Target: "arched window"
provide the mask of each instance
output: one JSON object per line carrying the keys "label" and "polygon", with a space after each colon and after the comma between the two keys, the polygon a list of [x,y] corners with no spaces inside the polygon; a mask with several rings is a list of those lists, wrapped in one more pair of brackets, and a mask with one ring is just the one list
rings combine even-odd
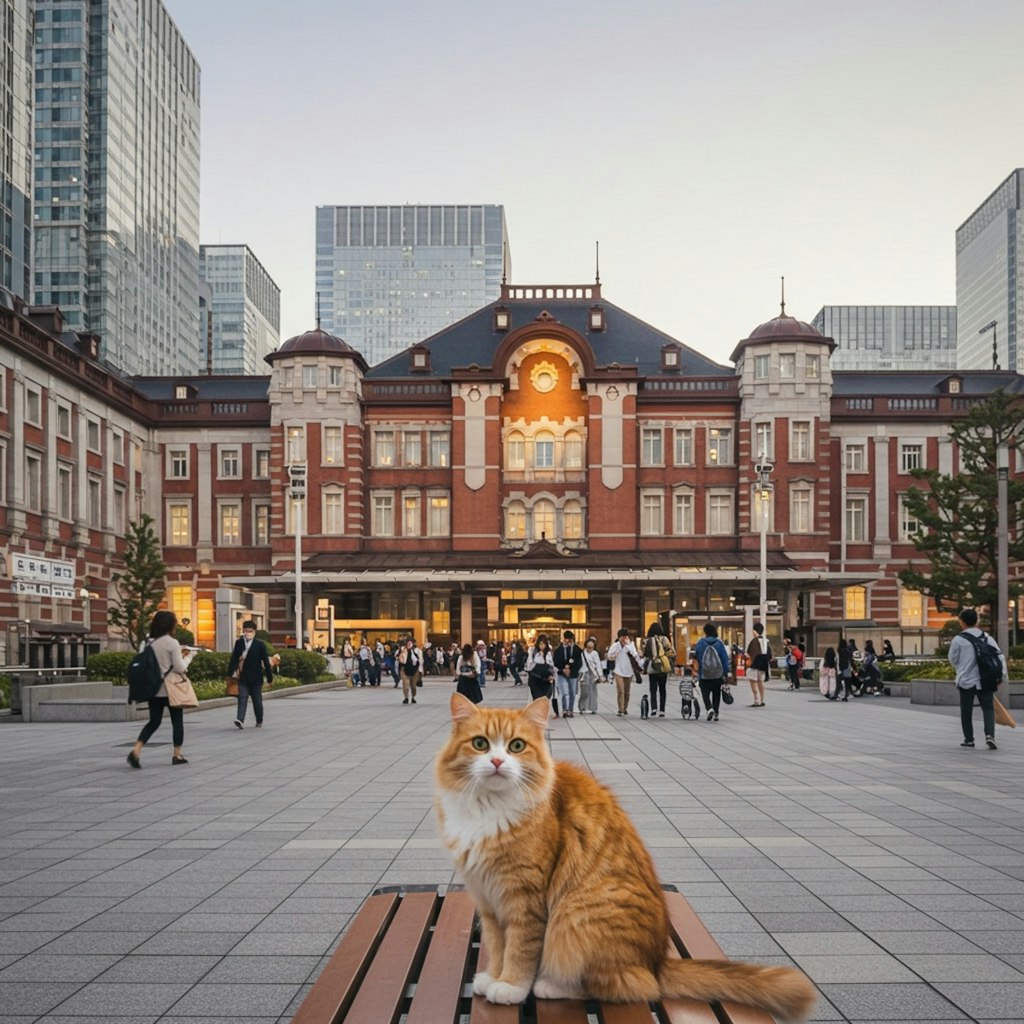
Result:
{"label": "arched window", "polygon": [[554,467],[554,435],[548,431],[541,431],[536,434],[534,444],[534,464],[536,469],[549,469]]}
{"label": "arched window", "polygon": [[583,535],[583,515],[581,502],[573,500],[565,502],[563,513],[563,531],[565,540],[580,540]]}
{"label": "arched window", "polygon": [[583,442],[582,437],[577,431],[570,431],[566,433],[564,441],[565,467],[568,470],[577,470],[583,468]]}
{"label": "arched window", "polygon": [[533,505],[533,540],[538,541],[545,538],[553,542],[555,538],[555,506],[550,500],[540,500]]}
{"label": "arched window", "polygon": [[510,540],[521,540],[526,538],[526,513],[524,504],[518,501],[510,503],[506,510],[505,517],[505,539]]}
{"label": "arched window", "polygon": [[521,471],[525,469],[525,437],[520,431],[513,431],[508,435],[506,443],[507,447],[506,464],[508,469]]}

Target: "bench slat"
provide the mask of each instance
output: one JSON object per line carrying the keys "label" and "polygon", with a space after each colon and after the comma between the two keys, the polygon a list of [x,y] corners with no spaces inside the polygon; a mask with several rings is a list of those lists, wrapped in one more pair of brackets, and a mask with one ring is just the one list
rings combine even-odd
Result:
{"label": "bench slat", "polygon": [[293,1018],[292,1024],[337,1024],[348,1007],[374,956],[398,903],[399,893],[372,895],[365,903]]}
{"label": "bench slat", "polygon": [[[664,1024],[719,1024],[718,1020],[709,1003],[687,998],[666,998],[661,1001],[664,1013]],[[670,938],[667,951],[668,959],[682,960],[680,953],[675,944]]]}
{"label": "bench slat", "polygon": [[[586,1002],[580,1000],[535,1000],[537,1024],[587,1024]],[[650,1024],[649,1017],[645,1024]]]}
{"label": "bench slat", "polygon": [[[473,995],[470,1017],[471,1024],[519,1024],[520,1015],[518,1006],[499,1005],[488,1003],[483,996]],[[478,953],[476,971],[486,971],[489,959],[486,945],[481,937]]]}
{"label": "bench slat", "polygon": [[[671,928],[686,954],[693,959],[728,959],[704,924],[683,896],[677,892],[665,892]],[[764,1011],[729,1002],[720,1005],[731,1024],[773,1024],[773,1018]]]}
{"label": "bench slat", "polygon": [[468,894],[464,892],[449,892],[444,899],[419,976],[406,1024],[446,1024],[456,1022],[468,960],[471,952],[475,908]]}
{"label": "bench slat", "polygon": [[402,896],[400,904],[345,1019],[346,1024],[389,1024],[397,1019],[418,955],[426,940],[438,897],[437,892],[407,892]]}

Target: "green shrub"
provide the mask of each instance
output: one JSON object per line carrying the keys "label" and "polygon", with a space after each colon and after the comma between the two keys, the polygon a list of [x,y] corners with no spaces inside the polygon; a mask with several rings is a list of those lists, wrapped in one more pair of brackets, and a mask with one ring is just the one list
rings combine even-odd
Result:
{"label": "green shrub", "polygon": [[325,672],[327,668],[327,662],[325,657],[315,652],[304,651],[288,648],[279,652],[281,658],[280,671],[282,675],[296,678],[305,683],[315,682],[320,674]]}
{"label": "green shrub", "polygon": [[6,676],[0,676],[0,709],[5,709],[10,707],[10,679]]}
{"label": "green shrub", "polygon": [[101,680],[121,684],[127,684],[127,670],[134,656],[132,651],[108,651],[92,655],[86,661],[86,678],[91,681]]}

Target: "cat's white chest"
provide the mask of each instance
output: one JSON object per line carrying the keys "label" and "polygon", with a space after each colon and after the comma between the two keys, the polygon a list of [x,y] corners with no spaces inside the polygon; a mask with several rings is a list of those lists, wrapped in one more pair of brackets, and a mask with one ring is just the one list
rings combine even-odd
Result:
{"label": "cat's white chest", "polygon": [[444,839],[454,854],[466,856],[468,865],[474,863],[478,858],[483,844],[515,825],[525,813],[525,808],[518,806],[509,806],[508,800],[468,800],[464,797],[451,794],[442,794],[441,801],[444,822],[443,827]]}

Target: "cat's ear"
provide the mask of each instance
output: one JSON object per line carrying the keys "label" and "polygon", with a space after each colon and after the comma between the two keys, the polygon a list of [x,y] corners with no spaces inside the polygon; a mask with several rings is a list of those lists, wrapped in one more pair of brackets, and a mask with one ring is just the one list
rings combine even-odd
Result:
{"label": "cat's ear", "polygon": [[475,715],[477,710],[475,704],[462,695],[456,692],[452,694],[450,702],[450,709],[453,722],[467,721]]}
{"label": "cat's ear", "polygon": [[524,719],[542,729],[546,728],[551,706],[550,698],[545,697],[540,697],[531,702],[522,712]]}

